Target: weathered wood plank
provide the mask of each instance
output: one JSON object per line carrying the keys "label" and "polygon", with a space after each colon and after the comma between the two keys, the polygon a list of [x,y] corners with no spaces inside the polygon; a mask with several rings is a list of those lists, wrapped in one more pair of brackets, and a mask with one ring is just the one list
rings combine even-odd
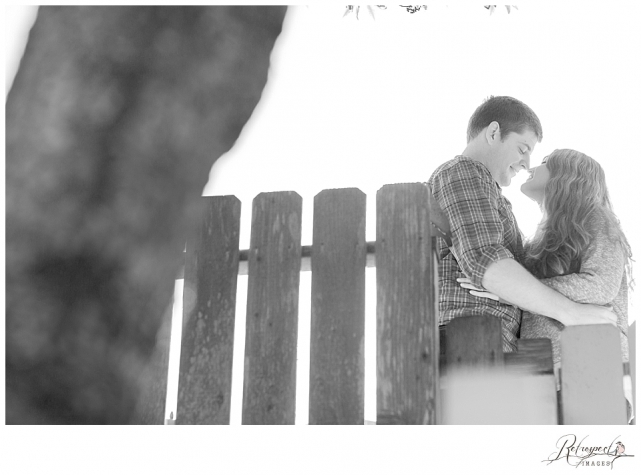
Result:
{"label": "weathered wood plank", "polygon": [[377,424],[434,424],[439,422],[439,345],[437,295],[431,233],[431,224],[429,218],[429,189],[423,184],[384,185],[377,193],[377,242],[376,246],[377,286]]}
{"label": "weathered wood plank", "polygon": [[507,370],[519,372],[524,372],[538,374],[553,374],[553,358],[551,341],[545,337],[538,339],[521,339],[517,340],[517,352],[504,353],[504,363]]}
{"label": "weathered wood plank", "polygon": [[[631,324],[628,331],[629,345],[629,371],[631,379],[632,385],[632,389],[633,401],[637,401],[636,394],[637,396],[636,389],[636,321]],[[636,404],[634,408],[635,416],[633,420],[632,419],[632,424],[636,425],[637,421],[637,417],[636,414],[638,410]]]}
{"label": "weathered wood plank", "polygon": [[477,369],[502,367],[504,363],[502,347],[501,326],[500,319],[492,316],[480,316],[476,315],[457,318],[449,322],[446,327],[446,358],[448,368],[469,366]]}
{"label": "weathered wood plank", "polygon": [[185,266],[186,270],[183,297],[183,325],[180,366],[178,399],[176,419],[177,424],[228,424],[230,415],[232,367],[240,226],[241,202],[234,196],[202,197],[207,202],[202,224],[196,235],[188,239]]}
{"label": "weathered wood plank", "polygon": [[253,201],[251,240],[248,271],[248,291],[242,423],[247,424],[293,424],[295,419],[296,359],[298,322],[298,300],[300,275],[302,198],[294,192],[260,193]]}
{"label": "weathered wood plank", "polygon": [[616,327],[608,325],[567,326],[561,333],[561,378],[562,416],[564,424],[626,424],[626,411],[623,390],[623,370],[619,331]]}
{"label": "weathered wood plank", "polygon": [[[312,270],[311,267],[312,245],[305,245],[301,247],[302,260],[301,258],[301,272],[308,272]],[[239,266],[238,275],[247,275],[248,260],[249,252],[248,248],[240,251],[239,258]],[[375,242],[366,242],[366,247],[367,251],[366,256],[366,267],[375,267]],[[183,279],[184,275],[184,269],[181,267],[175,279]]]}
{"label": "weathered wood plank", "polygon": [[364,338],[366,245],[365,241],[366,195],[356,188],[345,189],[324,190],[315,197],[314,204],[312,263],[311,333],[310,346],[310,389],[309,424],[364,424]]}

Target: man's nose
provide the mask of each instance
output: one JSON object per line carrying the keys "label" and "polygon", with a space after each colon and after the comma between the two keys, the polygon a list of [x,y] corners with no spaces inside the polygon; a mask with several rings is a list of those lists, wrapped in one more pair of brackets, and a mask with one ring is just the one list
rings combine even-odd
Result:
{"label": "man's nose", "polygon": [[531,170],[530,169],[530,159],[529,154],[522,159],[520,163],[524,168],[527,171]]}

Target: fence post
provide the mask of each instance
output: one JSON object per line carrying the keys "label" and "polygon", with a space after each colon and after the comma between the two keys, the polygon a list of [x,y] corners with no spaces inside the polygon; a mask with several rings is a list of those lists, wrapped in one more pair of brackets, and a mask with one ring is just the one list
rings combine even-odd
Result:
{"label": "fence post", "polygon": [[377,241],[376,245],[377,289],[377,424],[435,424],[439,422],[439,377],[438,282],[433,280],[435,274],[429,213],[429,190],[426,184],[399,184],[383,186],[377,193]]}
{"label": "fence post", "polygon": [[472,316],[458,317],[449,322],[446,327],[446,357],[448,369],[457,366],[472,366],[476,369],[503,367],[503,358],[501,328],[501,322],[499,318],[493,316],[479,315]]}
{"label": "fence post", "polygon": [[186,250],[183,301],[183,323],[176,422],[180,424],[229,424],[235,311],[238,267],[241,202],[235,196],[201,197],[205,203],[202,223],[188,239]]}
{"label": "fence post", "polygon": [[314,198],[314,216],[312,262],[311,334],[310,343],[310,391],[309,424],[364,424],[364,340],[366,247],[365,236],[366,196],[362,191],[352,188],[344,189],[324,190]]}
{"label": "fence post", "polygon": [[619,329],[611,325],[567,326],[561,333],[560,345],[561,353],[561,376],[562,418],[564,424],[626,424],[626,413],[623,389],[623,370]]}
{"label": "fence post", "polygon": [[301,260],[301,228],[302,198],[294,192],[260,193],[253,201],[251,238],[248,266],[248,291],[242,423],[247,424],[295,424],[296,362],[298,319],[298,302]]}
{"label": "fence post", "polygon": [[630,375],[632,386],[632,394],[634,409],[635,416],[632,422],[633,426],[637,424],[637,414],[636,383],[636,321],[631,324],[628,331],[629,345],[629,361]]}
{"label": "fence post", "polygon": [[505,368],[513,372],[521,372],[537,374],[553,374],[553,360],[552,345],[550,339],[546,338],[538,338],[534,339],[517,339],[517,352],[503,353]]}

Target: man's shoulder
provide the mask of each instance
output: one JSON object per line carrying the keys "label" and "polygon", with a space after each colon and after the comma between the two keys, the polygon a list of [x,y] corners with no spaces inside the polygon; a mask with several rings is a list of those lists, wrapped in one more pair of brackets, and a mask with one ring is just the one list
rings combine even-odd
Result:
{"label": "man's shoulder", "polygon": [[489,171],[483,164],[478,161],[466,156],[459,155],[443,163],[436,168],[428,181],[430,184],[438,176],[454,173],[461,175],[474,175],[478,174],[482,176],[490,176]]}

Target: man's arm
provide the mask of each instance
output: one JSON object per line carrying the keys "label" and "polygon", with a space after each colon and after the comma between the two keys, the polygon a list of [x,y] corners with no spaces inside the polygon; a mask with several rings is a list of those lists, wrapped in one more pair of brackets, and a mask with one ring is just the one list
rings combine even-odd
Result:
{"label": "man's arm", "polygon": [[488,171],[484,172],[481,165],[467,158],[435,174],[430,178],[430,186],[434,197],[443,211],[450,225],[452,243],[449,247],[460,269],[471,281],[474,285],[481,286],[482,277],[491,262],[514,257],[512,253],[504,244],[506,236],[499,210],[500,190]]}
{"label": "man's arm", "polygon": [[590,245],[586,252],[578,272],[560,276],[548,278],[541,280],[546,286],[550,287],[575,302],[596,304],[600,305],[612,302],[618,294],[625,271],[625,253],[619,242],[609,237],[605,230],[606,223],[602,223],[597,229]]}
{"label": "man's arm", "polygon": [[573,325],[607,323],[616,324],[616,314],[603,307],[587,304],[581,304],[571,301],[560,293],[540,282],[523,267],[513,259],[501,259],[490,264],[483,277],[482,282],[484,288],[504,299],[525,310],[552,318],[567,326]]}

